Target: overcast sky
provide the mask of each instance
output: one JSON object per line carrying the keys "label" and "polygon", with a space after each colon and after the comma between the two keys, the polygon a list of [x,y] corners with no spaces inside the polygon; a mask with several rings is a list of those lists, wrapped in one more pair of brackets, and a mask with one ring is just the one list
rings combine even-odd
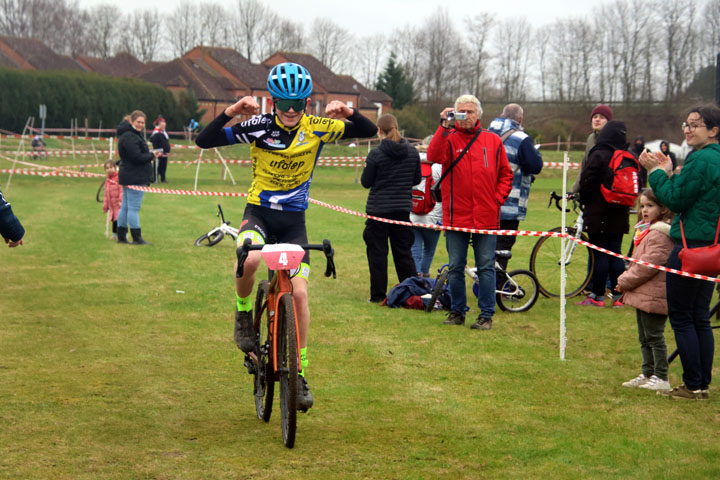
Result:
{"label": "overcast sky", "polygon": [[[280,16],[303,24],[307,33],[314,18],[319,17],[326,17],[356,35],[392,32],[396,28],[408,25],[418,26],[440,6],[447,9],[457,28],[462,28],[463,18],[484,12],[494,13],[498,18],[510,18],[521,14],[535,26],[551,22],[555,19],[587,15],[598,2],[571,0],[549,0],[477,1],[473,7],[470,2],[427,0],[376,0],[346,1],[328,0],[324,1],[312,0],[273,0],[266,4]],[[121,7],[125,12],[140,9],[157,9],[163,12],[170,12],[183,0],[163,0],[157,3],[150,0],[122,0]],[[80,5],[87,8],[97,5],[112,3],[107,0],[80,0]],[[226,7],[237,3],[232,0],[214,2]]]}

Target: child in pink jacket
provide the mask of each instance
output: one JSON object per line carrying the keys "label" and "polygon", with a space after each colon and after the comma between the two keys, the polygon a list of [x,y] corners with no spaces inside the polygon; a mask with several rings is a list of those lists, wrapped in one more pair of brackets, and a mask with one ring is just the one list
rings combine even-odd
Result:
{"label": "child in pink jacket", "polygon": [[[642,373],[637,377],[621,384],[626,387],[636,387],[659,391],[669,390],[667,350],[664,334],[664,330],[668,312],[665,282],[666,273],[656,269],[634,263],[618,278],[617,289],[623,293],[621,302],[636,308],[637,324],[642,357]],[[673,246],[673,241],[669,235],[670,227],[668,223],[672,217],[672,213],[659,202],[651,190],[647,190],[640,196],[640,222],[635,226],[636,230],[633,240],[634,244],[634,258],[661,266],[666,264]]]}
{"label": "child in pink jacket", "polygon": [[104,191],[103,212],[108,214],[112,222],[112,239],[117,240],[117,218],[121,207],[123,194],[122,187],[118,181],[118,172],[115,163],[111,160],[107,160],[104,165],[107,176],[104,187]]}

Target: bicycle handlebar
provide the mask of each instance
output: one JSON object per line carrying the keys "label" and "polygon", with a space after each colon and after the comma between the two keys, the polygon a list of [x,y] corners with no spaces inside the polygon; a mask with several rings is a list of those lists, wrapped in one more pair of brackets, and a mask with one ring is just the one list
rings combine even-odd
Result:
{"label": "bicycle handlebar", "polygon": [[[561,207],[560,203],[563,198],[561,195],[557,195],[555,191],[551,191],[550,195],[550,199],[548,205],[548,209],[552,204],[554,200],[557,209],[562,211],[562,207]],[[572,210],[575,211],[577,210],[578,203],[577,199],[579,194],[573,193],[568,193],[566,196],[568,200],[571,200],[573,205]],[[571,210],[566,208],[564,212],[570,212]]]}
{"label": "bicycle handlebar", "polygon": [[[326,270],[324,274],[327,277],[332,276],[335,280],[336,276],[336,270],[334,262],[334,250],[329,240],[324,239],[322,244],[298,244],[304,250],[316,250],[321,251],[325,254],[327,261]],[[243,276],[244,264],[247,258],[249,251],[257,251],[262,249],[264,245],[258,244],[251,244],[251,239],[245,239],[242,245],[237,248],[236,251],[238,266],[236,273],[236,277],[239,278]]]}

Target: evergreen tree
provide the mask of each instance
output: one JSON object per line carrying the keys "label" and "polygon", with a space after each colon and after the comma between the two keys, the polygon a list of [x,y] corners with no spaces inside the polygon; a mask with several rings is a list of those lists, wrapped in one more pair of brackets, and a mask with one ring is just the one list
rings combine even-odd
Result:
{"label": "evergreen tree", "polygon": [[391,54],[387,64],[380,76],[376,84],[376,88],[393,98],[392,105],[393,109],[401,109],[406,105],[413,103],[413,98],[414,94],[412,81],[407,76],[402,66],[396,63],[395,55]]}

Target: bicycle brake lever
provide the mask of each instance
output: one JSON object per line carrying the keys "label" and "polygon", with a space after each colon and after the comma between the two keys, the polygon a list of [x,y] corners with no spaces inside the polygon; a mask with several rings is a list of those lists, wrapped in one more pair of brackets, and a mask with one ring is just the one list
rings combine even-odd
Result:
{"label": "bicycle brake lever", "polygon": [[324,276],[328,277],[332,276],[336,280],[336,271],[334,263],[334,251],[329,240],[325,239],[323,241],[323,251],[327,259],[327,263],[326,270]]}
{"label": "bicycle brake lever", "polygon": [[246,238],[241,246],[236,249],[237,263],[236,278],[242,277],[244,272],[244,263],[247,258],[249,246],[251,245],[251,239]]}

